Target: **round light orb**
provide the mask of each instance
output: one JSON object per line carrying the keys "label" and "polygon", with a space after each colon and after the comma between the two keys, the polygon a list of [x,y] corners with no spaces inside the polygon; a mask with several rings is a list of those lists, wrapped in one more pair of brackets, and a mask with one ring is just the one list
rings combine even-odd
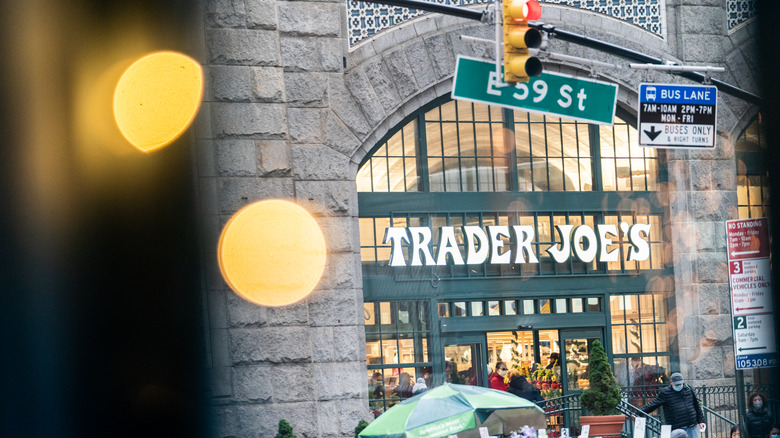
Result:
{"label": "round light orb", "polygon": [[265,200],[248,205],[236,213],[225,226],[220,236],[218,248],[218,260],[221,273],[232,290],[244,299],[257,304],[268,306],[282,306],[292,304],[306,297],[318,283],[324,271],[326,260],[326,245],[324,236],[317,222],[306,210],[294,203],[282,200]]}
{"label": "round light orb", "polygon": [[127,140],[137,148],[145,152],[149,152],[170,144],[187,129],[197,112],[201,102],[203,86],[203,73],[200,64],[188,56],[175,52],[166,51],[149,54],[134,62],[122,75],[117,84],[114,95],[114,116],[119,129]]}

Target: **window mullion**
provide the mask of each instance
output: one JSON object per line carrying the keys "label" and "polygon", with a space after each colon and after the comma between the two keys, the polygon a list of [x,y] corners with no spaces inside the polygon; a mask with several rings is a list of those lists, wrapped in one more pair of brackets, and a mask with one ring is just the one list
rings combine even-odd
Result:
{"label": "window mullion", "polygon": [[598,125],[589,124],[588,128],[590,139],[590,148],[592,160],[593,162],[591,167],[592,171],[593,185],[592,189],[596,191],[603,191],[602,165],[600,144],[599,129]]}
{"label": "window mullion", "polygon": [[421,110],[417,118],[417,134],[415,138],[417,143],[417,157],[418,177],[420,178],[419,187],[425,193],[430,192],[430,182],[428,165],[427,136],[425,113]]}
{"label": "window mullion", "polygon": [[[476,192],[480,191],[479,161],[478,146],[477,130],[476,109],[476,105],[472,103],[471,106],[471,128],[474,140],[473,144],[474,164],[475,175],[474,176]],[[488,107],[488,122],[490,119],[490,111]],[[492,147],[492,139],[489,140]],[[489,127],[489,121],[488,124]]]}
{"label": "window mullion", "polygon": [[545,114],[542,118],[542,122],[544,137],[544,147],[545,155],[544,162],[545,160],[546,179],[546,183],[547,191],[551,191],[550,167],[550,163],[549,144],[549,140],[547,134],[547,117]]}
{"label": "window mullion", "polygon": [[504,120],[503,121],[504,131],[503,140],[505,148],[504,150],[509,152],[508,156],[508,160],[510,184],[509,191],[514,192],[519,192],[519,185],[517,167],[517,158],[515,134],[514,119],[514,111],[507,109],[503,109],[502,112]]}

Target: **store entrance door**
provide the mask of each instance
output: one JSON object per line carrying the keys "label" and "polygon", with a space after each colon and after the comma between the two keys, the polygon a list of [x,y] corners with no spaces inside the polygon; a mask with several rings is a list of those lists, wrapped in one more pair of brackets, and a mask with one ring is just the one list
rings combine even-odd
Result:
{"label": "store entrance door", "polygon": [[603,330],[600,328],[583,328],[579,329],[560,330],[563,351],[561,355],[562,363],[562,373],[563,386],[567,394],[574,392],[579,392],[589,388],[589,383],[588,376],[590,356],[594,340],[598,340],[603,344]]}
{"label": "store entrance door", "polygon": [[589,387],[587,372],[593,342],[598,339],[603,343],[603,328],[596,327],[568,328],[556,330],[534,329],[494,332],[462,332],[446,334],[442,337],[444,349],[444,382],[483,386],[488,386],[488,367],[493,368],[497,361],[504,362],[510,368],[526,369],[531,375],[531,380],[542,389],[544,398],[552,398],[567,394],[580,392]]}
{"label": "store entrance door", "polygon": [[485,348],[484,334],[465,335],[461,334],[457,336],[447,337],[444,340],[445,378],[446,383],[453,383],[470,385],[475,386],[486,386],[487,383],[484,366]]}

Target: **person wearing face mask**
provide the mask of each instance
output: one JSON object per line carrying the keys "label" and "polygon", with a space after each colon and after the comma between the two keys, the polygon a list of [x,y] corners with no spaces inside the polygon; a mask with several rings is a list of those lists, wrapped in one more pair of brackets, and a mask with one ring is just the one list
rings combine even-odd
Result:
{"label": "person wearing face mask", "polygon": [[766,438],[769,434],[772,424],[772,419],[769,413],[765,394],[758,392],[754,392],[749,395],[748,400],[748,409],[746,415],[746,422],[748,438]]}
{"label": "person wearing face mask", "polygon": [[507,391],[507,387],[504,381],[504,377],[507,373],[508,368],[504,362],[498,361],[494,368],[495,371],[490,375],[489,380],[489,388],[505,391]]}
{"label": "person wearing face mask", "polygon": [[667,424],[671,424],[673,429],[683,429],[689,438],[699,438],[699,429],[703,430],[705,427],[705,421],[704,414],[698,399],[690,386],[684,384],[684,379],[681,373],[673,373],[671,376],[671,385],[660,390],[658,395],[655,399],[641,407],[640,410],[646,413],[650,413],[660,407],[663,407],[664,416]]}
{"label": "person wearing face mask", "polygon": [[773,425],[770,431],[770,438],[780,438],[780,425]]}

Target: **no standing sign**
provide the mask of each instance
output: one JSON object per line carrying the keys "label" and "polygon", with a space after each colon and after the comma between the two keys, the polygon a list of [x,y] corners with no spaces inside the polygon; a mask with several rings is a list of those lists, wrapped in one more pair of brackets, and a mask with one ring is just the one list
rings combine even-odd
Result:
{"label": "no standing sign", "polygon": [[726,222],[728,256],[736,365],[736,369],[745,369],[778,366],[778,354],[774,334],[774,311],[772,299],[772,283],[769,254],[768,224],[766,217],[752,219],[732,220]]}

